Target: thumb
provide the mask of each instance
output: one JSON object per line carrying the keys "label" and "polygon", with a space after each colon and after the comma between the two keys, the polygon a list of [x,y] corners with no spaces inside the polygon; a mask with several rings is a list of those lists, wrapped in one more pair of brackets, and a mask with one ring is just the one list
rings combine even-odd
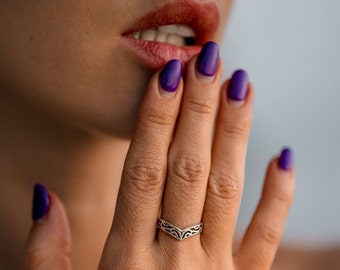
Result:
{"label": "thumb", "polygon": [[32,216],[34,221],[26,242],[25,269],[30,270],[35,270],[50,269],[48,270],[60,269],[71,270],[71,265],[70,255],[71,247],[71,241],[69,225],[65,210],[59,198],[54,193],[49,193],[45,187],[40,184],[35,184],[34,190]]}

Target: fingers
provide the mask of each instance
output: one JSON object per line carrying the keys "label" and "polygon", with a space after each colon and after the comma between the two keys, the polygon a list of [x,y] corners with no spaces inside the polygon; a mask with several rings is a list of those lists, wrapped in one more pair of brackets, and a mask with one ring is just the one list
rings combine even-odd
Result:
{"label": "fingers", "polygon": [[[205,199],[206,188],[210,167],[211,146],[213,125],[219,97],[222,68],[219,57],[219,49],[216,43],[211,42],[206,44],[203,48],[199,56],[194,57],[189,63],[185,80],[184,93],[180,114],[173,142],[169,150],[168,171],[161,216],[165,220],[183,229],[190,226],[200,223]],[[170,237],[161,232],[158,236],[159,240]]]}
{"label": "fingers", "polygon": [[165,67],[161,73],[157,73],[152,77],[142,104],[137,122],[136,128],[126,160],[123,172],[122,180],[117,202],[115,217],[111,231],[110,238],[115,236],[124,241],[133,235],[134,241],[148,245],[154,241],[156,230],[156,223],[160,208],[164,186],[165,176],[167,169],[167,155],[175,124],[180,104],[183,87],[183,83],[181,79],[182,71],[182,66],[180,61],[176,60],[172,60]]}
{"label": "fingers", "polygon": [[282,150],[281,157],[273,160],[269,166],[266,177],[261,199],[250,225],[249,226],[239,251],[236,256],[235,260],[240,269],[270,269],[273,260],[283,231],[285,222],[293,196],[294,190],[294,170],[292,167],[292,152],[288,149]]}
{"label": "fingers", "polygon": [[30,270],[40,270],[49,269],[53,270],[66,269],[64,270],[71,269],[70,255],[71,247],[70,229],[64,208],[57,196],[52,193],[48,193],[44,187],[38,184],[35,187],[33,209],[33,214],[34,224],[33,224],[26,243],[25,269]]}
{"label": "fingers", "polygon": [[204,211],[203,220],[205,227],[202,236],[202,240],[209,248],[215,254],[222,249],[231,254],[233,237],[242,193],[243,188],[246,148],[252,119],[253,95],[253,91],[252,87],[248,82],[248,77],[245,71],[239,69],[233,75],[231,79],[222,88],[221,102],[216,127],[216,131],[212,154],[212,162]]}

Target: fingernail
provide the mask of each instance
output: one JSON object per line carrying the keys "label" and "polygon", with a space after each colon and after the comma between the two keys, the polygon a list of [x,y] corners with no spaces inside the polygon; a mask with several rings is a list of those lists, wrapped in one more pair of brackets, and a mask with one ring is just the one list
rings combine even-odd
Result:
{"label": "fingernail", "polygon": [[200,74],[207,76],[214,76],[216,73],[218,67],[219,57],[219,47],[217,43],[211,41],[206,43],[205,43],[200,54],[199,55],[197,64],[197,68]]}
{"label": "fingernail", "polygon": [[228,98],[235,101],[241,101],[245,99],[246,97],[248,86],[248,75],[246,71],[242,70],[238,70],[233,73],[233,74],[228,87]]}
{"label": "fingernail", "polygon": [[50,204],[50,198],[47,190],[43,185],[39,184],[35,184],[34,189],[33,202],[32,213],[32,217],[34,221],[40,220],[46,216],[48,212]]}
{"label": "fingernail", "polygon": [[174,92],[177,90],[182,74],[182,64],[180,60],[174,59],[175,60],[170,60],[165,66],[160,74],[159,79],[162,89],[168,92]]}
{"label": "fingernail", "polygon": [[293,153],[291,149],[289,148],[284,148],[281,152],[281,154],[279,158],[278,164],[280,168],[286,171],[290,171],[293,165]]}

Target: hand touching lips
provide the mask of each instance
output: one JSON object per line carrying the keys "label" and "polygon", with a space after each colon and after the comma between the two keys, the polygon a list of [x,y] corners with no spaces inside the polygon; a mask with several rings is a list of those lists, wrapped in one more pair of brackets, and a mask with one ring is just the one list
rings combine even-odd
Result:
{"label": "hand touching lips", "polygon": [[157,70],[163,67],[165,63],[172,59],[178,59],[185,63],[201,50],[201,46],[209,40],[213,40],[220,22],[220,15],[219,10],[214,2],[183,1],[179,0],[163,5],[151,11],[141,18],[138,18],[128,26],[126,31],[121,35],[122,41],[135,56],[145,65],[153,70]]}

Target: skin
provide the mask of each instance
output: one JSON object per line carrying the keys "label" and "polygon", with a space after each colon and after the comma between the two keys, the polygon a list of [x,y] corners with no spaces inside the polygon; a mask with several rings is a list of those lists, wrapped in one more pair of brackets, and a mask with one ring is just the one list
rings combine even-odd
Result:
{"label": "skin", "polygon": [[[244,159],[251,118],[253,91],[250,84],[246,101],[236,104],[226,98],[227,81],[221,88],[222,63],[213,78],[201,78],[195,70],[197,55],[190,61],[187,73],[174,96],[164,95],[158,84],[158,73],[154,74],[137,61],[117,40],[128,23],[164,1],[90,1],[12,1],[5,0],[0,2],[0,116],[2,125],[0,135],[0,167],[2,188],[0,189],[1,225],[0,269],[18,269],[22,263],[20,258],[25,257],[26,269],[71,269],[95,269],[100,262],[100,269],[113,269],[147,267],[151,269],[214,269],[269,269],[274,257],[294,190],[294,170],[286,172],[278,168],[276,157],[269,164],[262,200],[246,235],[237,253],[233,257],[232,242],[244,178]],[[183,185],[189,184],[173,174],[166,175],[167,159],[176,160],[179,156],[183,166],[192,151],[200,154],[202,184],[195,183],[191,191],[182,193]],[[205,225],[201,235],[179,242],[163,233],[156,233],[155,224],[161,203],[164,208],[162,215],[165,219],[175,220],[177,226],[184,226],[202,218]],[[37,180],[52,190],[50,211],[44,220],[34,224],[30,232],[31,188]],[[219,41],[232,1],[218,1],[222,20],[213,40]],[[181,206],[183,198],[194,200],[195,212]],[[183,135],[188,127],[205,131],[196,137]],[[160,164],[154,182],[150,182],[150,168],[154,168],[154,164]],[[212,140],[214,117],[219,105],[216,127],[216,138]],[[136,218],[138,222],[138,237],[131,237],[130,231],[135,229]],[[28,234],[25,255],[18,252]],[[170,207],[184,211],[178,216],[170,211]],[[164,116],[158,123],[152,121],[152,116]],[[228,149],[231,154],[226,157],[219,149]],[[153,157],[146,164],[137,163],[147,157]],[[189,106],[196,103],[203,105],[194,110]],[[195,119],[203,115],[205,120],[198,124]],[[175,121],[179,114],[181,120],[175,128]],[[170,148],[171,134],[176,134]],[[165,187],[164,201],[160,197]],[[120,182],[122,188],[117,196]],[[211,108],[207,114],[204,108]],[[164,187],[166,177],[168,185]]]}
{"label": "skin", "polygon": [[[61,120],[88,132],[101,133],[127,138],[131,136],[138,107],[151,74],[149,70],[139,64],[118,40],[121,34],[126,30],[127,25],[143,14],[168,1],[144,1],[142,6],[138,0],[128,1],[100,1],[96,3],[81,1],[56,1],[43,5],[38,1],[6,1],[1,2],[1,16],[0,33],[2,38],[0,55],[1,63],[1,83],[6,85],[6,89],[2,90],[2,94],[23,102],[32,107],[42,110],[45,114],[49,113]],[[224,27],[224,21],[228,16],[232,1],[218,1],[221,12],[222,21],[214,39],[219,40]]]}
{"label": "skin", "polygon": [[[279,168],[277,158],[273,159],[268,169],[262,198],[252,221],[237,253],[233,255],[232,243],[243,184],[245,151],[251,122],[253,91],[249,84],[246,101],[232,102],[227,97],[228,81],[220,88],[222,69],[220,64],[216,75],[212,77],[201,76],[196,70],[197,55],[189,63],[185,80],[181,82],[176,92],[171,95],[160,88],[157,72],[151,79],[141,106],[135,130],[123,170],[121,186],[117,201],[115,216],[106,243],[100,263],[99,269],[269,269],[274,258],[294,190],[294,170],[285,171]],[[67,220],[56,197],[52,195],[52,208],[47,218],[34,226],[28,241],[28,254],[26,264],[29,269],[43,269],[52,267],[70,269],[72,264],[69,259],[70,241],[67,231]],[[180,242],[162,232],[157,233],[155,226],[161,204],[163,219],[174,220],[179,227],[185,228],[194,220],[203,220],[204,230],[201,234]],[[219,104],[215,133],[212,133],[215,113]],[[56,255],[52,257],[46,250],[50,251]],[[56,230],[60,235],[49,233]],[[191,207],[182,207],[188,203]],[[198,126],[197,119],[201,122]]]}
{"label": "skin", "polygon": [[[54,1],[43,4],[39,1],[5,1],[0,2],[0,86],[0,112],[1,124],[0,141],[1,197],[0,201],[2,226],[0,237],[3,243],[0,248],[0,268],[18,269],[22,255],[18,253],[18,247],[22,246],[31,225],[30,221],[32,188],[35,182],[40,182],[58,194],[66,207],[72,234],[72,251],[71,256],[76,269],[94,268],[98,263],[112,220],[123,165],[139,106],[152,72],[137,61],[117,40],[126,28],[126,24],[153,9],[162,1],[132,1]],[[221,8],[222,18],[228,18],[230,1],[222,1]],[[215,39],[220,39],[223,28],[222,22]],[[86,261],[83,257],[92,257]]]}

